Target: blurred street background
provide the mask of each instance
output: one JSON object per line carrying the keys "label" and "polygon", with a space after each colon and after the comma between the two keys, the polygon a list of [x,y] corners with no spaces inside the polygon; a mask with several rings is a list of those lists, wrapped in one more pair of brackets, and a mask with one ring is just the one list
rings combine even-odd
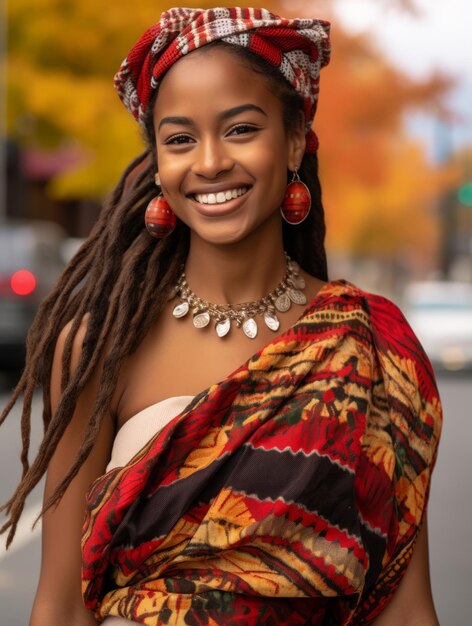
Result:
{"label": "blurred street background", "polygon": [[[442,626],[469,625],[468,593],[472,578],[470,459],[472,436],[472,178],[472,5],[466,0],[269,0],[259,5],[286,17],[321,17],[332,21],[332,62],[321,74],[321,94],[314,126],[320,140],[319,160],[328,235],[327,239],[330,279],[345,277],[364,289],[388,296],[402,308],[434,364],[444,408],[444,428],[430,497],[429,514],[431,569],[435,603]],[[95,222],[105,195],[114,187],[127,163],[143,149],[139,130],[116,96],[112,79],[128,49],[161,12],[177,4],[145,0],[130,2],[95,0],[12,0],[7,6],[0,1],[1,82],[0,105],[0,408],[4,406],[23,365],[26,332],[38,306]],[[0,624],[7,626],[26,626],[39,570],[39,527],[30,532],[41,498],[41,485],[28,502],[18,536],[7,554],[0,547]],[[20,412],[17,405],[0,430],[0,502],[10,495],[19,476]],[[41,405],[39,394],[34,401],[33,452],[41,435]],[[185,6],[207,7],[233,4],[186,0]]]}

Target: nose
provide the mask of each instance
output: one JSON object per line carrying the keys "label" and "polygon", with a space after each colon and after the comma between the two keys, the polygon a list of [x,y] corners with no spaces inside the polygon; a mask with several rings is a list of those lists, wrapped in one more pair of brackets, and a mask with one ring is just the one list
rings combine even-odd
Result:
{"label": "nose", "polygon": [[192,169],[193,173],[200,176],[211,179],[217,177],[220,172],[231,170],[234,164],[234,160],[229,151],[229,147],[224,145],[224,142],[220,138],[207,136],[200,140],[196,150],[194,150],[194,163]]}

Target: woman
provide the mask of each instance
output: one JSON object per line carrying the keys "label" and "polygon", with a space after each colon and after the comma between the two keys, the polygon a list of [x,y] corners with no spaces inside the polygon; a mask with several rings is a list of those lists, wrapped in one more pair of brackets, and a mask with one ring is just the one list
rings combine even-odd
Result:
{"label": "woman", "polygon": [[[47,469],[43,523],[43,560],[31,625],[74,624],[376,624],[437,624],[429,584],[426,506],[440,431],[441,411],[431,366],[401,312],[388,300],[365,292],[344,280],[328,281],[324,245],[324,221],[317,175],[316,138],[311,129],[318,93],[319,70],[329,59],[329,24],[315,20],[285,20],[263,9],[223,8],[207,10],[178,8],[165,12],[133,48],[114,79],[121,99],[144,128],[149,149],[128,168],[91,234],[40,311],[28,338],[28,365],[6,413],[22,390],[26,396],[22,422],[24,479],[8,505],[10,541],[26,496]],[[34,384],[43,384],[46,432],[37,460],[28,468],[29,415]],[[84,498],[87,512],[80,550]]]}

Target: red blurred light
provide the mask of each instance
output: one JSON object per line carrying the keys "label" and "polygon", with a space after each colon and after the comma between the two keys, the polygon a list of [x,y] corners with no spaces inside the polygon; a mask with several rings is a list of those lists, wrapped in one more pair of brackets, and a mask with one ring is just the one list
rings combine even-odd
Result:
{"label": "red blurred light", "polygon": [[19,270],[12,275],[10,282],[11,288],[14,293],[18,295],[24,296],[28,295],[33,292],[36,287],[36,280],[34,275],[30,271],[26,270]]}

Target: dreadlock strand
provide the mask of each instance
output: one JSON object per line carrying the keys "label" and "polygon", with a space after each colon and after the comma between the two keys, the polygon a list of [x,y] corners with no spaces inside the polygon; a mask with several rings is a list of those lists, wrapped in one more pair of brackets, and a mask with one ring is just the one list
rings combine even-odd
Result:
{"label": "dreadlock strand", "polygon": [[[85,435],[75,460],[63,479],[45,504],[41,513],[41,516],[60,499],[90,453],[99,431],[112,393],[118,377],[120,365],[124,357],[123,342],[118,339],[114,343],[104,362],[96,404],[88,422]],[[148,241],[142,237],[141,248],[137,249],[129,260],[130,268],[126,262],[121,275],[121,280],[117,283],[114,297],[110,303],[110,315],[115,310],[119,310],[123,323],[114,328],[115,336],[120,338],[126,329],[128,319],[133,317],[131,309],[139,307],[139,300],[135,297],[135,291],[129,280],[130,270],[139,279],[139,265],[142,264],[143,256],[147,252],[149,257],[151,249]],[[98,339],[94,353],[95,357],[89,364],[86,372],[81,377],[81,383],[94,371],[96,364],[101,353],[101,344],[105,343],[107,337],[103,331]],[[56,444],[53,437],[51,441],[51,447],[55,449]],[[109,327],[107,319],[103,327]],[[82,373],[78,372],[77,377]],[[54,428],[53,423],[50,428]]]}
{"label": "dreadlock strand", "polygon": [[[88,284],[84,291],[82,303],[74,318],[71,330],[68,335],[63,355],[63,362],[61,387],[64,388],[69,378],[70,361],[71,357],[73,342],[78,329],[86,312],[94,311],[95,307],[95,301],[99,299],[103,301],[107,301],[113,285],[121,263],[120,258],[123,250],[114,251],[115,245],[113,241],[101,247],[102,254],[105,258],[110,249],[112,253],[108,255],[111,259],[111,265],[107,274],[102,271],[100,277],[102,262],[106,259],[98,258]],[[125,249],[124,237],[120,237],[120,247]],[[94,281],[96,272],[98,281]],[[117,233],[119,238],[121,233]],[[112,226],[116,223],[115,219]],[[107,240],[110,241],[110,235]]]}
{"label": "dreadlock strand", "polygon": [[85,293],[82,301],[75,315],[71,320],[72,324],[65,339],[62,355],[61,368],[61,384],[60,382],[61,392],[65,389],[69,382],[70,378],[71,363],[74,344],[77,332],[82,324],[88,308],[87,293]]}
{"label": "dreadlock strand", "polygon": [[30,444],[31,424],[31,410],[34,391],[34,387],[27,389],[25,392],[23,408],[21,418],[21,426],[22,448],[20,458],[22,466],[22,478],[25,476],[29,468],[29,460],[28,460]]}
{"label": "dreadlock strand", "polygon": [[[58,411],[56,416],[65,417],[61,420],[52,420],[50,426],[41,443],[37,455],[32,464],[26,472],[11,498],[3,504],[0,510],[6,510],[11,518],[0,529],[0,533],[4,532],[7,528],[11,528],[11,539],[8,535],[7,548],[14,535],[19,518],[23,509],[26,498],[38,483],[44,473],[44,467],[48,465],[56,446],[58,440],[54,442],[57,437],[61,437],[71,418],[63,415]],[[58,427],[52,433],[51,437],[48,436],[54,427]]]}
{"label": "dreadlock strand", "polygon": [[[24,391],[26,387],[26,380],[24,381],[20,381],[13,391],[11,396],[5,407],[0,415],[0,426],[1,426],[10,412],[19,397]],[[0,509],[1,512],[1,506]]]}
{"label": "dreadlock strand", "polygon": [[[0,534],[4,533],[6,530],[10,529],[8,533],[5,545],[7,549],[12,541],[16,532],[17,524],[23,510],[24,506],[24,500],[23,503],[19,505],[17,510],[15,510],[15,516],[11,515],[10,519],[4,524],[0,528]],[[0,511],[6,509],[9,514],[10,511],[9,506],[4,505],[0,507]]]}
{"label": "dreadlock strand", "polygon": [[[43,394],[43,426],[45,431],[47,429],[51,416],[51,392],[49,376],[48,378],[46,373],[51,372],[54,357],[55,347],[55,342],[50,342],[45,351],[42,362],[42,370],[40,382]],[[68,321],[72,319],[74,313],[78,310],[81,299],[81,294],[76,293],[72,298],[65,308],[63,319]],[[59,324],[58,328],[62,329],[63,325]]]}
{"label": "dreadlock strand", "polygon": [[[109,305],[104,319],[98,319],[93,313],[95,303],[93,299],[86,308],[92,309],[87,325],[87,329],[83,344],[85,349],[76,371],[75,380],[79,381],[84,375],[88,379],[95,367],[109,334],[113,327],[114,323],[114,319],[120,306],[123,307],[123,288],[134,289],[130,286],[129,275],[127,271],[124,277],[123,286],[119,281],[114,283],[114,288],[109,301]],[[67,343],[71,352],[74,333],[78,329],[81,322],[80,315],[77,315],[69,332]],[[91,359],[86,367],[85,358],[87,349],[91,351]],[[101,293],[96,288],[95,293]],[[103,297],[98,300],[103,300]]]}
{"label": "dreadlock strand", "polygon": [[[136,250],[134,257],[129,258],[129,267],[126,267],[117,286],[121,292],[120,303],[120,314],[117,320],[114,334],[118,338],[112,347],[110,353],[113,364],[112,373],[109,372],[109,381],[114,380],[113,372],[118,369],[121,363],[130,352],[134,342],[134,335],[132,331],[136,323],[142,327],[143,336],[157,313],[162,307],[156,306],[156,289],[159,264],[156,258],[161,257],[159,249],[163,242],[154,245],[148,234],[144,232],[142,240],[143,250]],[[130,273],[134,276],[142,289],[136,290],[134,284],[131,284],[128,277]],[[115,386],[113,382],[110,386]]]}
{"label": "dreadlock strand", "polygon": [[[54,357],[56,340],[51,339],[45,348],[42,358],[41,371],[38,375],[40,386],[42,387],[43,403],[43,409],[42,418],[44,431],[47,430],[51,417],[51,401],[50,374]],[[62,329],[64,325],[62,319],[70,320],[68,314],[69,310],[76,312],[79,307],[81,299],[81,294],[75,294],[70,302],[64,307],[65,311],[56,324],[50,326],[44,331],[51,337],[56,337]]]}

